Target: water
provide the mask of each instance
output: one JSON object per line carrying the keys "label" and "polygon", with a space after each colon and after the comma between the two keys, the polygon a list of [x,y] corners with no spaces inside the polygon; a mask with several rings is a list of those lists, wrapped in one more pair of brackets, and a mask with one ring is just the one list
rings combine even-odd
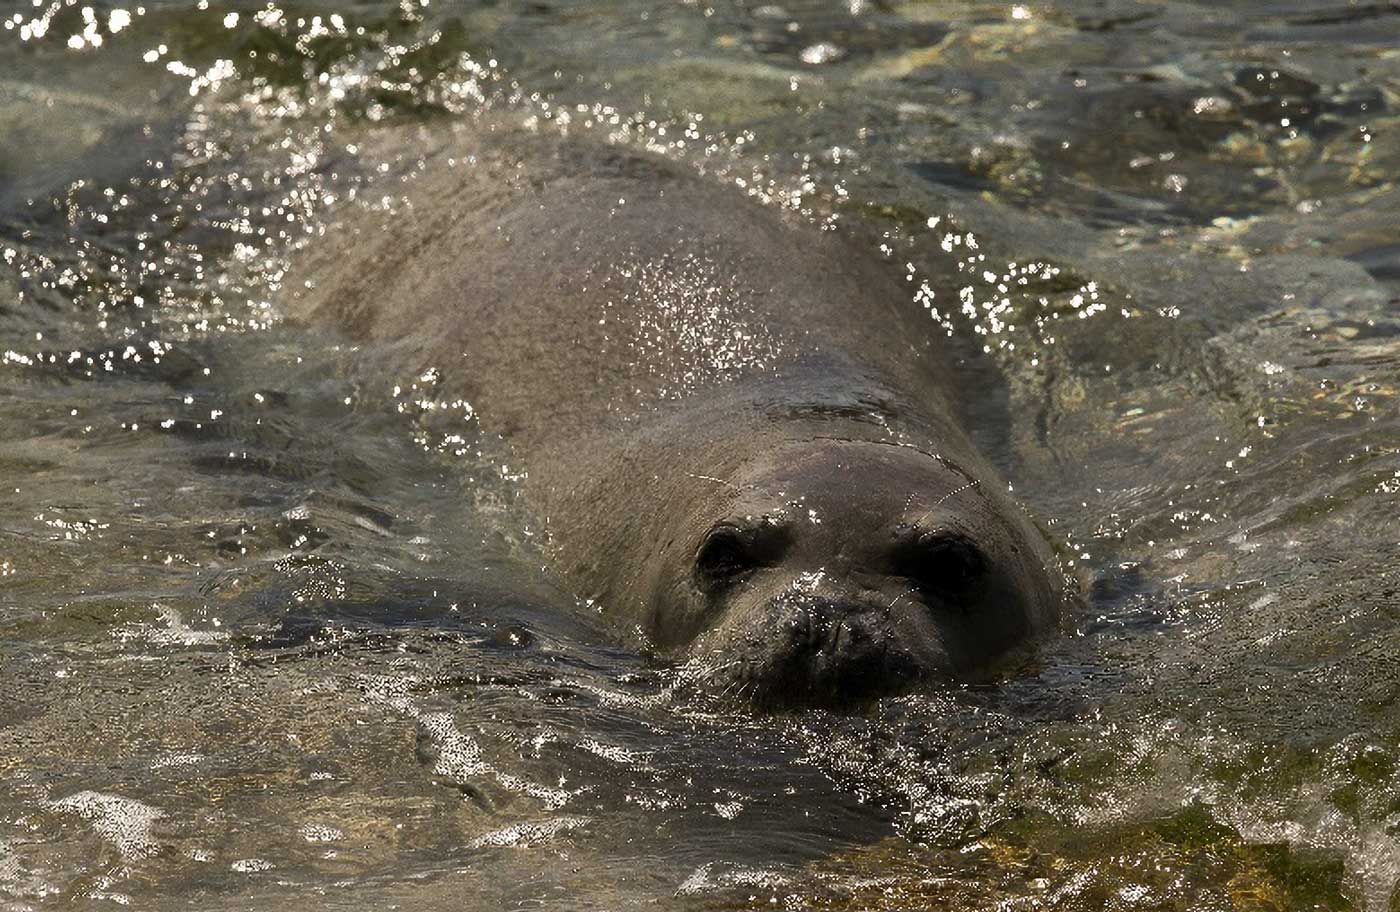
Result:
{"label": "water", "polygon": [[[1400,909],[1400,233],[1400,15],[1387,3],[961,3],[359,2],[75,4],[12,4],[0,38],[0,718],[0,906],[261,908],[290,901],[317,908]],[[391,204],[434,130],[568,130],[646,147],[748,187],[757,204],[788,205],[883,238],[891,266],[932,291],[930,329],[979,342],[1009,391],[978,440],[1073,555],[1089,605],[1016,679],[886,701],[866,714],[760,716],[710,705],[592,623],[541,567],[536,520],[518,505],[509,452],[431,376],[384,376],[374,352],[280,321],[279,296],[297,279],[294,251],[343,205]]]}

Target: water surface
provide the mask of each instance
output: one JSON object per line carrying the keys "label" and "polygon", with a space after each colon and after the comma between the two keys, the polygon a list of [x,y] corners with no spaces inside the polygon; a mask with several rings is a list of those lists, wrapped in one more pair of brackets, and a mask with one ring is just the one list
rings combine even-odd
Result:
{"label": "water surface", "polygon": [[[1400,13],[1387,3],[970,2],[354,2],[82,4],[36,0],[0,17],[0,702],[0,908],[307,908],[1400,909],[1400,251]],[[1018,677],[886,701],[863,715],[757,716],[688,694],[667,667],[621,647],[542,570],[538,521],[517,503],[513,454],[434,375],[386,376],[375,353],[282,321],[278,297],[297,280],[295,252],[344,205],[393,206],[436,130],[567,131],[652,150],[877,243],[939,332],[976,344],[1009,393],[986,407],[978,440],[1061,543],[1085,582],[1088,607]]]}

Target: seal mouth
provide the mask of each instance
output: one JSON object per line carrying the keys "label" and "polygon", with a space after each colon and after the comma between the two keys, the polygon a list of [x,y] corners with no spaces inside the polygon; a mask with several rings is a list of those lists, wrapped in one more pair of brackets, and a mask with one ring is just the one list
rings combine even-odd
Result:
{"label": "seal mouth", "polygon": [[937,673],[938,668],[900,639],[888,609],[853,601],[809,596],[775,601],[763,624],[750,628],[722,651],[733,659],[712,665],[707,679],[720,687],[718,692],[762,711],[817,707],[844,710],[907,690]]}

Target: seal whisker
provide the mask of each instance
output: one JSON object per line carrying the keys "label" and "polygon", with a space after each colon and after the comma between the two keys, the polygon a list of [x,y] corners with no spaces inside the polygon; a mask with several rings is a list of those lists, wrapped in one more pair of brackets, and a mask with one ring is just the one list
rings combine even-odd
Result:
{"label": "seal whisker", "polygon": [[692,478],[709,481],[729,487],[735,490],[742,490],[741,487],[723,479],[709,475],[687,472],[685,474]]}
{"label": "seal whisker", "polygon": [[722,673],[739,665],[739,660],[722,663],[717,665],[709,665],[705,667],[703,679],[701,677],[701,682],[706,684],[720,677]]}
{"label": "seal whisker", "polygon": [[902,600],[906,595],[916,594],[916,590],[912,587],[906,587],[904,591],[898,594],[885,608],[886,613],[892,610],[898,602]]}
{"label": "seal whisker", "polygon": [[953,497],[972,488],[979,487],[981,483],[980,479],[972,479],[971,481],[948,492],[933,503],[930,507],[914,524],[916,527],[922,525],[932,514],[934,510]]}

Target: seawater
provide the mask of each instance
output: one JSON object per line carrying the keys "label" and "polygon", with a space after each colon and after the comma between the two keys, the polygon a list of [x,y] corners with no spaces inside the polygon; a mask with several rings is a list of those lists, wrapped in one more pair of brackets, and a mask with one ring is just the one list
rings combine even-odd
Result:
{"label": "seawater", "polygon": [[[649,2],[20,2],[0,12],[0,828],[2,908],[306,908],[1395,909],[1400,902],[1400,191],[1400,13],[1384,3]],[[860,715],[755,715],[688,696],[665,666],[624,649],[544,571],[539,521],[517,501],[520,466],[472,405],[449,396],[438,373],[386,377],[373,351],[283,322],[278,298],[298,280],[294,253],[345,205],[396,207],[423,158],[423,133],[445,130],[567,131],[681,160],[767,204],[872,238],[937,332],[976,346],[999,381],[975,397],[979,442],[1072,558],[1088,604],[1020,676],[889,700]]]}

